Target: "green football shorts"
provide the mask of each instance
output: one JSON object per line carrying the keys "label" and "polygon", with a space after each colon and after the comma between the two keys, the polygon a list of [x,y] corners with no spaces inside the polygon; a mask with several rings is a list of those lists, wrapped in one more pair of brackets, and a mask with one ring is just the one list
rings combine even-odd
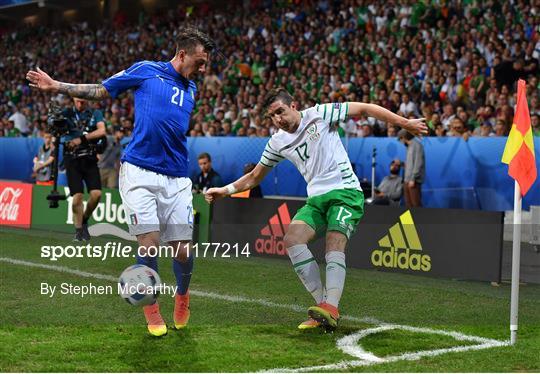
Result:
{"label": "green football shorts", "polygon": [[364,214],[364,197],[363,192],[356,189],[336,189],[321,195],[309,197],[305,205],[299,209],[293,219],[305,222],[316,231],[317,235],[321,235],[328,231],[337,231],[343,233],[349,239],[356,229],[357,225]]}

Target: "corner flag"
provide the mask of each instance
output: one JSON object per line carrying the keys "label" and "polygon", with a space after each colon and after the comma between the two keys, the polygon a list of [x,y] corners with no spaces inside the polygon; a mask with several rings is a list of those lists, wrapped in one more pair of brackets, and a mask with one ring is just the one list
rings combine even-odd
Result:
{"label": "corner flag", "polygon": [[513,124],[503,153],[502,162],[509,165],[508,173],[519,185],[521,192],[521,196],[525,196],[537,177],[533,139],[530,115],[526,98],[526,85],[524,80],[520,79],[518,82],[517,99],[516,109]]}
{"label": "corner flag", "polygon": [[520,265],[521,227],[522,198],[528,191],[533,184],[537,177],[537,173],[535,161],[534,147],[530,116],[526,96],[526,87],[525,80],[518,80],[517,100],[515,114],[513,124],[503,153],[502,162],[509,165],[508,174],[515,180],[514,189],[513,245],[512,258],[511,299],[510,321],[511,345],[515,344],[517,340],[519,295]]}

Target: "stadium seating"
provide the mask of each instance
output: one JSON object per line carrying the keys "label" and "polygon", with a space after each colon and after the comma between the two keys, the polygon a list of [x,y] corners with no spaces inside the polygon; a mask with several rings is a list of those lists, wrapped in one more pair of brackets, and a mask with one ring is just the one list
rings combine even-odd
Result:
{"label": "stadium seating", "polygon": [[[345,101],[362,101],[375,103],[406,116],[425,116],[434,136],[505,136],[511,125],[515,95],[514,82],[520,77],[527,79],[531,113],[536,134],[540,135],[539,65],[540,43],[537,24],[528,2],[453,2],[438,4],[395,5],[381,0],[358,6],[355,1],[295,3],[262,1],[247,2],[250,18],[246,18],[233,7],[226,11],[215,11],[204,5],[188,11],[181,6],[164,14],[144,17],[139,23],[105,22],[95,29],[82,22],[62,28],[30,27],[4,32],[0,39],[0,48],[4,51],[0,64],[0,136],[39,135],[43,128],[49,96],[30,90],[24,78],[27,69],[38,65],[56,79],[71,82],[98,82],[140,60],[169,60],[174,50],[174,31],[188,21],[209,30],[219,45],[221,58],[214,58],[206,76],[199,86],[198,106],[190,127],[189,136],[269,136],[276,130],[260,111],[263,95],[271,88],[281,85],[293,93],[302,108],[318,102]],[[133,121],[133,107],[131,95],[96,104],[104,113],[109,128],[118,125],[130,126]],[[395,136],[395,129],[367,118],[355,118],[342,125],[342,133],[351,137],[372,136]],[[11,125],[9,119],[16,110],[15,105],[28,122],[28,128],[18,121]]]}

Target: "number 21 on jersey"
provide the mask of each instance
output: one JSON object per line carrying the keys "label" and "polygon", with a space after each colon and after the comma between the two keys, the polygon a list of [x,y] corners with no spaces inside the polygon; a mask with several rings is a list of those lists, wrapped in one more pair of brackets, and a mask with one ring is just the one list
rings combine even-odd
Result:
{"label": "number 21 on jersey", "polygon": [[[172,87],[172,88],[174,92],[172,97],[171,98],[171,103],[175,104],[176,105],[183,106],[184,98],[184,91],[179,89],[178,87]],[[178,96],[180,96],[179,98],[178,100]]]}

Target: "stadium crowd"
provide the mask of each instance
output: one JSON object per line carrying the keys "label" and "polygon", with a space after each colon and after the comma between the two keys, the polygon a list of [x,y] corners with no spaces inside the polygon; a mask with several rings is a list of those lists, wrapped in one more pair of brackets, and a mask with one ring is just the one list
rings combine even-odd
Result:
{"label": "stadium crowd", "polygon": [[[407,117],[426,117],[432,136],[507,136],[512,123],[516,80],[521,77],[527,81],[527,96],[535,135],[540,136],[540,4],[539,0],[493,1],[389,1],[281,1],[251,0],[228,6],[226,10],[213,10],[209,4],[178,8],[159,15],[141,15],[138,22],[130,23],[120,14],[96,28],[80,23],[61,28],[29,27],[10,31],[1,35],[0,78],[0,136],[42,136],[45,123],[49,96],[29,88],[24,76],[27,70],[39,66],[57,80],[81,83],[99,82],[139,60],[170,60],[174,51],[174,31],[188,22],[209,31],[222,52],[212,60],[206,75],[199,84],[198,104],[191,121],[189,136],[268,136],[277,131],[259,109],[266,91],[278,85],[285,86],[294,96],[302,108],[333,101],[360,101],[378,104]],[[119,127],[128,130],[132,127],[134,110],[131,94],[126,94],[117,99],[92,104],[102,110],[110,133]],[[362,116],[342,124],[340,132],[352,136],[396,136],[396,128]]]}

